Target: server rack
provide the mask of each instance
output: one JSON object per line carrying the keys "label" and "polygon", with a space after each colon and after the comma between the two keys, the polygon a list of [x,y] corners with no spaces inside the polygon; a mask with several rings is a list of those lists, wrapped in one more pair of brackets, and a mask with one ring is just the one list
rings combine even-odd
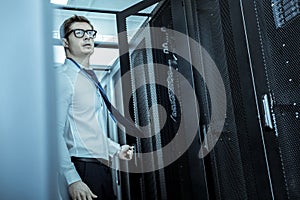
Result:
{"label": "server rack", "polygon": [[[136,178],[130,177],[132,199],[253,199],[299,199],[299,107],[299,96],[296,92],[299,88],[299,67],[299,39],[296,34],[299,30],[299,1],[293,1],[217,1],[174,0],[165,2],[149,22],[150,26],[166,27],[182,32],[200,43],[209,53],[215,62],[222,76],[227,94],[227,111],[224,127],[220,138],[214,149],[203,159],[197,159],[197,152],[204,137],[211,117],[210,92],[206,89],[205,77],[202,77],[181,58],[177,62],[177,67],[180,72],[186,75],[196,90],[200,108],[199,134],[187,152],[178,160],[160,172],[153,173]],[[142,111],[149,107],[149,102],[153,101],[153,90],[146,86],[136,96],[132,106],[132,112],[138,122],[146,123],[149,119],[143,118]],[[163,62],[167,59],[158,51],[153,51],[150,57],[146,52],[137,52],[133,50],[121,64],[121,68],[125,66],[133,66],[153,60]],[[168,100],[162,88],[156,88],[155,92],[156,100],[161,99],[168,106]],[[160,141],[162,146],[172,138],[172,129],[176,128],[176,124],[169,124],[167,138],[162,137]],[[157,137],[150,141],[138,141],[139,145],[151,145],[143,148],[150,150],[156,145]],[[191,49],[191,56],[197,57],[202,54],[195,49]],[[151,42],[161,42],[156,38],[152,38]],[[139,194],[134,196],[137,188],[139,188]],[[129,49],[128,43],[122,46]],[[123,68],[124,72],[131,70]],[[181,85],[174,80],[175,85]]]}
{"label": "server rack", "polygon": [[[252,57],[251,61],[253,64],[253,75],[256,81],[257,96],[259,100],[259,106],[260,112],[263,117],[263,137],[266,143],[266,156],[269,162],[270,177],[273,195],[274,199],[297,199],[300,197],[299,186],[299,132],[298,110],[299,94],[296,93],[299,88],[299,77],[295,74],[299,74],[299,38],[295,33],[299,32],[299,1],[254,1],[250,3],[244,1],[243,10],[247,7],[252,9],[245,11],[245,21],[248,22],[245,26],[245,31],[249,36],[249,53]],[[268,96],[269,107],[261,99]],[[264,113],[270,109],[270,114]],[[268,116],[269,114],[270,122],[268,122]]]}

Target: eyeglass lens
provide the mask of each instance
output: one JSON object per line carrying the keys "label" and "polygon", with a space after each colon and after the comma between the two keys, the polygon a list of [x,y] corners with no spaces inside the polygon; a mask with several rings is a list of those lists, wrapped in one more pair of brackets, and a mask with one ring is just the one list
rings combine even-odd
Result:
{"label": "eyeglass lens", "polygon": [[86,32],[88,36],[93,38],[97,37],[96,36],[97,31],[93,30],[89,30],[75,29],[74,32],[75,37],[80,38],[82,38],[83,37]]}

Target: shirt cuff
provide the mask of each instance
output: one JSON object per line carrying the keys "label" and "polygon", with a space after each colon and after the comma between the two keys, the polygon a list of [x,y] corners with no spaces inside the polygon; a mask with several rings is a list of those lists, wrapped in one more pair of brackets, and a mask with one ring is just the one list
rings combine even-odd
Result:
{"label": "shirt cuff", "polygon": [[77,172],[73,170],[69,170],[69,171],[65,173],[65,177],[68,185],[70,185],[75,182],[80,181],[81,179]]}

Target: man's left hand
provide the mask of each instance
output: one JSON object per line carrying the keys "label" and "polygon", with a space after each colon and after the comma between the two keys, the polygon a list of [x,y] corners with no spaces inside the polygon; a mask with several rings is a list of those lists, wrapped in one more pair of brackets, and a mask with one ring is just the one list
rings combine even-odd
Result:
{"label": "man's left hand", "polygon": [[133,156],[134,146],[124,145],[122,145],[120,151],[119,150],[118,156],[120,159],[127,160],[131,160]]}

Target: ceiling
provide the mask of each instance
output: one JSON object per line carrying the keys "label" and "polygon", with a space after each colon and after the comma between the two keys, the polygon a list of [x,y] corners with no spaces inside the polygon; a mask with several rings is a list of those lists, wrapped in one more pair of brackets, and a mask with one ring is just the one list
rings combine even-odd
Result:
{"label": "ceiling", "polygon": [[137,3],[143,1],[141,0],[68,0],[66,5],[68,6],[85,8],[89,8],[105,10],[116,11],[121,11]]}

